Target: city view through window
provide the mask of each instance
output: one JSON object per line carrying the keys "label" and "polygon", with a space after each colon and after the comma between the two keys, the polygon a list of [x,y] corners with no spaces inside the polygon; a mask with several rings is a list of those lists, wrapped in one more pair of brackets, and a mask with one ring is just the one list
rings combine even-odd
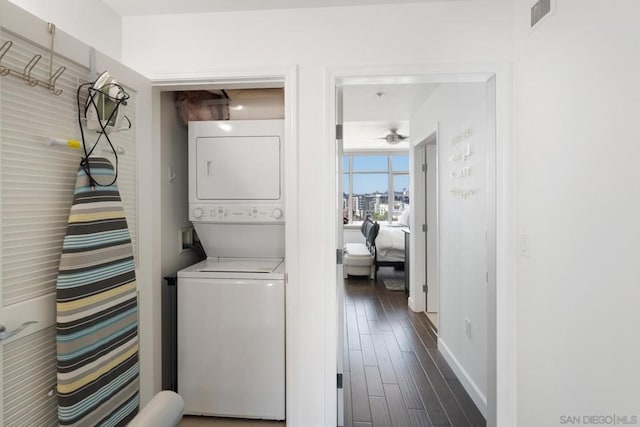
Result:
{"label": "city view through window", "polygon": [[348,224],[359,224],[368,216],[380,222],[396,222],[404,210],[408,209],[410,200],[409,187],[409,155],[381,155],[344,155],[343,160],[343,223]]}

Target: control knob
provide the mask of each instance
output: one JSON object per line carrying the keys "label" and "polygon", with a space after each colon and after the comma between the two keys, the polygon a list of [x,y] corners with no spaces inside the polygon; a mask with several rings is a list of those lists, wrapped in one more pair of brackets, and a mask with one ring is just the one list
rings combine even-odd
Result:
{"label": "control knob", "polygon": [[283,211],[279,208],[274,208],[272,212],[272,216],[276,219],[278,219],[282,218],[283,214]]}
{"label": "control knob", "polygon": [[196,207],[193,211],[193,216],[196,218],[200,218],[202,217],[204,212],[202,208],[198,207]]}

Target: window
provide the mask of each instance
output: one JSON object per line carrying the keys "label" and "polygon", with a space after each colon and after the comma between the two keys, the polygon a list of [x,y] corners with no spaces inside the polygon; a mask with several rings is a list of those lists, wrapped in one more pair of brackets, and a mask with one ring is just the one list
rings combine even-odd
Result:
{"label": "window", "polygon": [[366,155],[344,155],[343,160],[343,215],[345,224],[352,224],[361,222],[368,216],[378,221],[383,221],[391,223],[396,222],[401,214],[409,205],[409,160],[408,155]]}

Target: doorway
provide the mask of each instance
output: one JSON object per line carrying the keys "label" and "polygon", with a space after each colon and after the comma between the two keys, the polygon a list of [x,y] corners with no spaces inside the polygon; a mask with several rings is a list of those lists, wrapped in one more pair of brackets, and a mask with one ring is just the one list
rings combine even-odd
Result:
{"label": "doorway", "polygon": [[439,294],[439,277],[438,264],[439,249],[438,199],[439,195],[438,186],[438,142],[437,129],[429,135],[415,146],[414,166],[416,195],[424,195],[424,197],[415,197],[417,206],[415,210],[419,232],[416,236],[416,247],[423,248],[423,252],[417,251],[416,259],[422,259],[423,262],[417,262],[416,271],[416,280],[424,286],[424,311],[436,335],[438,330]]}
{"label": "doorway", "polygon": [[[297,192],[297,168],[295,162],[297,155],[296,126],[297,78],[296,69],[289,67],[283,67],[277,69],[228,72],[213,74],[178,76],[170,76],[165,80],[155,80],[153,90],[153,128],[154,140],[159,141],[163,152],[158,160],[154,175],[159,191],[158,198],[160,204],[175,204],[186,205],[186,131],[177,124],[178,118],[175,107],[174,93],[186,91],[208,91],[283,88],[284,94],[285,136],[284,140],[285,198],[285,209],[287,216],[285,227],[285,240],[286,278],[285,297],[288,302],[285,307],[285,318],[288,323],[285,333],[286,337],[285,354],[286,399],[287,419],[292,409],[297,407],[301,394],[294,391],[297,387],[292,369],[296,358],[291,351],[297,341],[296,322],[291,320],[295,312],[290,302],[297,300],[297,287],[289,284],[298,280],[298,256],[296,235],[298,212],[295,196]],[[162,244],[175,254],[180,247],[177,243],[180,236],[176,234],[176,223],[186,221],[186,212],[181,212],[181,217],[175,216],[164,219],[169,220],[157,229],[164,238]],[[190,263],[174,255],[164,259],[165,263],[158,263],[157,268],[177,269],[171,263]],[[181,253],[181,258],[186,257],[188,253]],[[176,211],[173,207],[168,213]]]}
{"label": "doorway", "polygon": [[[440,286],[436,286],[432,295],[424,295],[420,275],[430,281],[439,278],[438,265],[443,261],[438,252],[439,235],[434,232],[430,240],[428,231],[420,243],[419,238],[422,223],[426,225],[425,230],[436,231],[443,226],[438,220],[439,210],[437,200],[445,196],[443,186],[447,184],[446,195],[451,205],[458,207],[462,211],[471,205],[462,203],[472,199],[473,194],[478,195],[486,191],[483,196],[489,204],[495,197],[495,168],[495,161],[489,160],[495,156],[495,122],[492,127],[487,124],[496,120],[495,111],[491,111],[488,94],[494,86],[489,86],[490,74],[481,77],[469,76],[470,83],[478,84],[475,88],[476,92],[483,91],[482,106],[485,115],[478,125],[482,130],[483,141],[489,141],[475,156],[484,166],[478,169],[476,181],[486,184],[486,188],[474,190],[470,187],[466,188],[467,181],[459,180],[451,184],[438,183],[438,176],[442,177],[444,172],[433,167],[431,179],[425,175],[421,185],[423,189],[422,220],[418,215],[420,208],[416,196],[419,181],[413,173],[410,191],[412,199],[410,218],[411,238],[410,246],[414,248],[409,254],[411,269],[409,280],[410,290],[408,305],[412,312],[432,311],[437,312],[441,310]],[[487,256],[479,256],[476,263],[482,266],[482,285],[474,290],[485,295],[480,301],[486,301],[485,311],[474,324],[474,339],[484,341],[485,353],[493,356],[488,357],[479,378],[460,378],[460,382],[486,417],[490,426],[495,424],[494,417],[496,401],[494,392],[496,383],[495,368],[495,351],[489,350],[495,346],[496,325],[492,321],[495,317],[496,303],[494,298],[496,262],[495,246],[491,246],[490,242],[496,240],[495,225],[488,224],[482,231],[482,242],[486,244]],[[414,166],[427,160],[427,164],[432,163],[431,158],[438,159],[437,151],[442,151],[448,155],[441,157],[451,163],[458,161],[458,154],[464,157],[465,145],[445,144],[444,149],[438,141],[439,133],[426,132],[427,128],[434,128],[433,123],[421,124],[417,137],[411,124],[411,162]],[[437,82],[447,87],[457,84],[464,86],[464,76],[456,75],[453,82],[442,76],[424,75],[400,76],[335,77],[334,83],[338,86],[360,85],[378,82],[390,83],[396,81]],[[439,337],[436,345],[442,349],[444,357],[452,367],[454,373],[464,375],[465,368],[457,359],[458,351]],[[454,123],[457,130],[445,124],[444,134],[452,140],[456,133],[465,133],[465,128],[460,123],[465,121],[476,120],[462,114],[459,122]],[[457,179],[465,176],[467,166],[463,162],[450,165],[452,170],[446,172]],[[478,216],[487,221],[495,223],[495,212],[490,209]],[[461,330],[455,331],[470,340],[471,335],[465,327],[468,319],[462,318],[463,326]],[[423,144],[421,158],[416,148]],[[473,149],[480,148],[480,144],[475,144]],[[433,186],[430,192],[426,191],[428,186]],[[437,280],[433,285],[443,285]],[[482,391],[477,390],[480,382]],[[429,258],[429,252],[436,256]],[[417,267],[422,265],[422,273]],[[488,230],[485,238],[484,229]],[[483,204],[485,199],[477,204]],[[455,325],[454,330],[460,326]],[[448,261],[452,261],[450,255]]]}

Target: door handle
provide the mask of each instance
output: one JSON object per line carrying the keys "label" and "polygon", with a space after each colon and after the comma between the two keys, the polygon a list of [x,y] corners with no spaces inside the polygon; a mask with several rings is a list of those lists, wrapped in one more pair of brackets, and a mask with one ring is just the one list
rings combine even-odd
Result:
{"label": "door handle", "polygon": [[212,161],[208,160],[204,162],[205,164],[205,172],[207,176],[210,176],[211,174],[211,169]]}
{"label": "door handle", "polygon": [[36,321],[29,321],[22,323],[22,325],[16,329],[12,331],[6,331],[6,327],[4,325],[0,324],[0,340],[5,340],[19,333],[31,324],[35,324],[39,322]]}

